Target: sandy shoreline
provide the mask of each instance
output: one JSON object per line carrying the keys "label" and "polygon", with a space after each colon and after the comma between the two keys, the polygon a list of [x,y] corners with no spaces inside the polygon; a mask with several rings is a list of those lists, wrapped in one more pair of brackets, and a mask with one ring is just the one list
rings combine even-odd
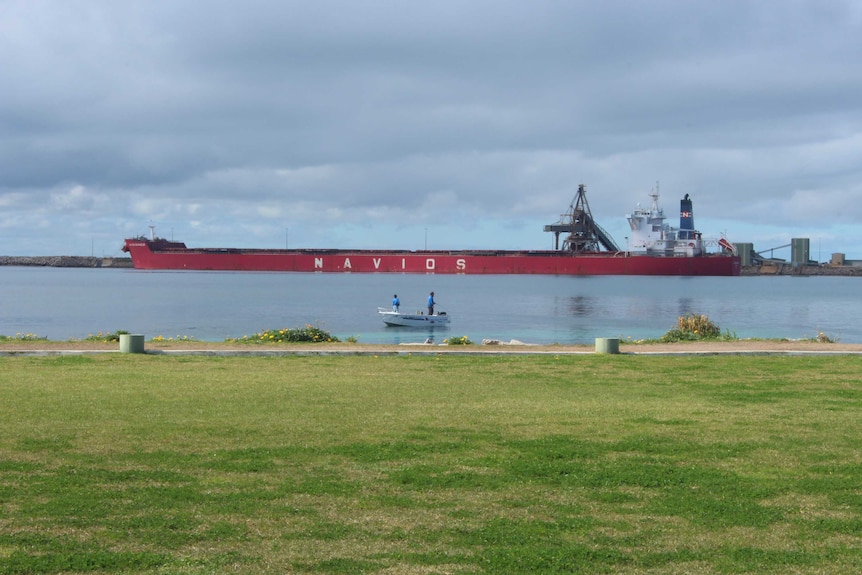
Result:
{"label": "sandy shoreline", "polygon": [[[360,354],[413,352],[420,353],[463,353],[467,352],[484,353],[595,353],[595,345],[551,345],[509,344],[487,345],[477,344],[465,346],[435,345],[396,345],[349,343],[344,342],[321,344],[304,343],[300,344],[242,344],[222,342],[167,341],[153,342],[148,341],[145,345],[146,352],[191,353],[209,352],[246,353],[322,354],[331,353]],[[620,341],[620,354],[703,353],[839,353],[862,354],[862,344],[822,343],[811,341],[739,340],[727,342],[697,342],[634,344]],[[48,353],[73,352],[98,352],[119,351],[118,342],[52,341],[10,341],[0,343],[0,354],[41,351]]]}

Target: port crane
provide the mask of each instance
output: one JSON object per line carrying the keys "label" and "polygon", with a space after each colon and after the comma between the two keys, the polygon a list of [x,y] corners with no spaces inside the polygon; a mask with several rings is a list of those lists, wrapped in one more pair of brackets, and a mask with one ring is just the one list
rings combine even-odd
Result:
{"label": "port crane", "polygon": [[588,253],[601,251],[600,246],[607,251],[616,252],[621,251],[608,233],[593,219],[586,196],[585,184],[580,184],[576,195],[567,212],[561,215],[561,219],[556,223],[544,226],[544,231],[555,233],[555,250],[560,250],[560,234],[569,234],[563,239],[562,250],[574,253]]}

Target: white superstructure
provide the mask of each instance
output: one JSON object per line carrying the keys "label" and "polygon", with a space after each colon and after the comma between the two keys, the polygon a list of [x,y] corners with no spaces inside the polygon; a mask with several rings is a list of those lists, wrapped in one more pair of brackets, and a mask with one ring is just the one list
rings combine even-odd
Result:
{"label": "white superstructure", "polygon": [[631,213],[626,215],[631,229],[631,234],[628,240],[628,251],[640,254],[670,256],[695,256],[703,253],[703,241],[700,233],[693,228],[693,217],[691,209],[691,201],[687,194],[681,203],[680,219],[681,228],[673,227],[666,223],[663,209],[658,206],[659,193],[657,189],[648,195],[652,198],[650,209],[643,209],[640,205]]}

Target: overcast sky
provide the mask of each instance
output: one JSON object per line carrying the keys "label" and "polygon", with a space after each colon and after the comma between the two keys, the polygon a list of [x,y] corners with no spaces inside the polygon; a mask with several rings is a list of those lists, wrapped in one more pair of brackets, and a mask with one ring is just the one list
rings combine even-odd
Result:
{"label": "overcast sky", "polygon": [[[545,249],[554,241],[541,227],[556,222],[584,183],[594,218],[623,246],[629,229],[624,217],[658,185],[664,210],[675,221],[683,194],[693,199],[695,224],[706,236],[754,243],[756,252],[788,244],[793,237],[809,237],[812,259],[827,261],[834,251],[862,260],[862,4],[856,0],[631,0],[345,1],[220,0],[0,0],[0,255],[119,255],[124,237],[146,234],[152,224],[158,235],[205,247],[478,248]],[[789,248],[774,253],[789,259]]]}

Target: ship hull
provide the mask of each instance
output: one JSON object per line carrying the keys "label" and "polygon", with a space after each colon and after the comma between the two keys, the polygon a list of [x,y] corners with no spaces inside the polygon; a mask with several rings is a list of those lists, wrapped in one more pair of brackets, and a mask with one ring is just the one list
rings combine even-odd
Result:
{"label": "ship hull", "polygon": [[688,257],[663,257],[618,253],[573,254],[559,251],[396,251],[360,250],[298,250],[192,249],[171,241],[166,248],[144,239],[127,239],[123,249],[130,253],[135,268],[149,270],[188,270],[358,273],[492,274],[701,276],[739,276],[741,260],[736,256],[719,254]]}
{"label": "ship hull", "polygon": [[396,327],[408,327],[431,328],[439,327],[444,328],[449,326],[449,316],[445,313],[430,315],[426,315],[421,313],[413,314],[403,313],[383,308],[378,308],[378,312],[387,326]]}

